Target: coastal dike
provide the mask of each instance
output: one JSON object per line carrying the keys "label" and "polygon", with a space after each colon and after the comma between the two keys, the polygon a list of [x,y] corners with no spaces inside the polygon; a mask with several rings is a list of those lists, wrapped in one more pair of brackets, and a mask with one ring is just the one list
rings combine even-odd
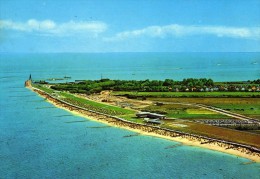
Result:
{"label": "coastal dike", "polygon": [[141,134],[159,137],[179,142],[189,145],[197,146],[202,147],[209,149],[231,154],[242,157],[250,159],[257,162],[260,162],[260,149],[252,146],[237,143],[214,138],[211,138],[204,136],[182,132],[165,128],[161,128],[160,126],[156,126],[144,124],[137,123],[120,118],[116,116],[112,116],[107,114],[80,107],[62,100],[46,92],[32,86],[32,80],[30,79],[25,82],[25,87],[26,87],[37,93],[44,98],[56,106],[70,111],[71,112],[81,115],[90,119],[104,123],[113,126],[123,128],[134,131]]}

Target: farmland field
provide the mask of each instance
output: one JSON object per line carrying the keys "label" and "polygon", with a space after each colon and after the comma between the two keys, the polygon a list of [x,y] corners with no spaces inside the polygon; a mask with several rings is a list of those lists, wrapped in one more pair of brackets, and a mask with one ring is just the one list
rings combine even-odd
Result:
{"label": "farmland field", "polygon": [[148,98],[148,100],[157,101],[171,102],[182,103],[198,103],[212,106],[227,110],[233,112],[260,119],[260,100],[257,99],[259,98]]}
{"label": "farmland field", "polygon": [[129,95],[139,97],[143,96],[146,97],[156,97],[161,98],[188,97],[194,97],[212,98],[231,97],[237,97],[241,98],[252,97],[260,97],[260,92],[137,92],[119,91],[115,91],[114,90],[113,95]]}
{"label": "farmland field", "polygon": [[143,109],[143,110],[148,111],[162,113],[166,114],[167,116],[171,118],[188,119],[200,120],[203,119],[221,119],[230,118],[230,117],[220,114],[217,113],[209,110],[203,109],[197,107],[184,105],[178,104],[167,104],[159,106],[153,105],[151,105]]}
{"label": "farmland field", "polygon": [[[180,120],[180,121],[169,122],[163,125],[165,126],[165,127],[185,132],[197,134],[226,140],[251,145],[256,147],[260,147],[259,135],[257,134],[250,133],[224,128],[197,123],[194,123]],[[176,123],[176,122],[180,125],[170,125],[175,123]],[[182,127],[182,126],[186,126],[187,127]]]}

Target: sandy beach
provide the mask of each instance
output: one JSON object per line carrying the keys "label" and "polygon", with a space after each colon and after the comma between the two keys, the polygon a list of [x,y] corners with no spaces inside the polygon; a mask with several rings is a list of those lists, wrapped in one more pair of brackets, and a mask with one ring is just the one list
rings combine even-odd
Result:
{"label": "sandy beach", "polygon": [[157,137],[181,143],[185,145],[194,146],[208,149],[225,153],[237,156],[237,157],[241,157],[246,158],[255,162],[260,162],[260,154],[256,152],[253,152],[245,148],[239,147],[233,147],[227,144],[219,142],[219,141],[208,142],[202,139],[199,139],[195,137],[183,135],[175,136],[171,136],[167,134],[162,130],[158,130],[154,131],[154,130],[148,127],[142,127],[136,128],[135,126],[123,123],[122,121],[118,121],[114,119],[108,117],[104,115],[92,113],[87,111],[79,110],[81,109],[76,109],[72,107],[62,103],[52,98],[45,94],[42,94],[39,90],[35,89],[33,89],[29,86],[28,88],[40,95],[41,97],[45,98],[49,102],[53,104],[57,107],[68,111],[75,115],[76,115],[95,121],[103,123],[110,126],[117,127],[132,131],[138,133],[138,135],[146,135],[150,136]]}

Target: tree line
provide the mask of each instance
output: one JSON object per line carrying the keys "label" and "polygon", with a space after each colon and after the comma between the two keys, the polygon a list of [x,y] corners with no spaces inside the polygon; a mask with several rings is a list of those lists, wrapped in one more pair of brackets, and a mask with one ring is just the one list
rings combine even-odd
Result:
{"label": "tree line", "polygon": [[[202,91],[202,89],[212,89],[217,87],[219,91],[224,90],[228,90],[232,91],[236,89],[234,84],[228,84],[226,89],[223,88],[222,90],[221,85],[216,85],[212,79],[202,78],[197,79],[195,78],[188,78],[181,81],[174,81],[173,79],[157,80],[112,80],[108,79],[94,80],[88,80],[76,82],[56,84],[51,86],[51,88],[56,90],[63,91],[68,91],[74,93],[88,93],[86,94],[98,93],[103,90],[126,91],[152,92],[156,92],[179,91]],[[260,80],[256,80],[253,82],[259,82],[260,85]]]}

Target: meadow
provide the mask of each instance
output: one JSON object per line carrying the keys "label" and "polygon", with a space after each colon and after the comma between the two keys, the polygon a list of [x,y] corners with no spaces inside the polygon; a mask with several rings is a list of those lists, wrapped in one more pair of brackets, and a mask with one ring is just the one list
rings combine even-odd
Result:
{"label": "meadow", "polygon": [[[165,102],[186,103],[194,103],[192,104],[198,103],[216,107],[229,111],[245,115],[251,117],[255,118],[260,119],[260,102],[259,98],[242,98],[238,97],[228,98],[207,98],[202,97],[198,98],[147,98],[147,100]],[[183,109],[188,107],[181,105],[177,105],[177,107],[179,107]]]}
{"label": "meadow", "polygon": [[232,97],[247,98],[259,98],[260,96],[260,92],[215,92],[217,91],[213,92],[139,92],[119,91],[115,91],[114,90],[113,95],[124,96],[129,96],[133,98],[136,97],[145,97],[164,98],[174,98],[178,97],[185,98],[201,98],[199,97],[208,98],[221,98],[225,97],[228,98]]}

